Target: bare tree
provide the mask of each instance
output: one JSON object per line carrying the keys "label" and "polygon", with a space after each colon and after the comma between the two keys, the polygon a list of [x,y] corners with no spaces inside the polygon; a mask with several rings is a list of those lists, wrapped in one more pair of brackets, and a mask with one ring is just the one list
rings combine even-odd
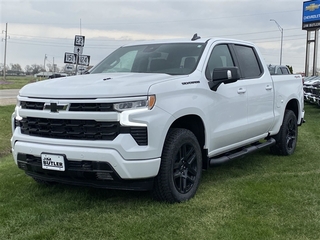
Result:
{"label": "bare tree", "polygon": [[12,64],[11,62],[10,67],[10,69],[14,71],[18,71],[18,72],[22,71],[21,65],[17,63],[16,64]]}
{"label": "bare tree", "polygon": [[33,72],[33,70],[31,66],[30,65],[26,65],[25,67],[25,71],[27,75],[31,75]]}
{"label": "bare tree", "polygon": [[46,64],[46,66],[47,67],[49,72],[60,72],[60,68],[55,64],[54,65],[50,63]]}
{"label": "bare tree", "polygon": [[45,71],[43,67],[43,66],[37,64],[33,64],[31,65],[32,73],[32,74],[36,74],[40,72]]}

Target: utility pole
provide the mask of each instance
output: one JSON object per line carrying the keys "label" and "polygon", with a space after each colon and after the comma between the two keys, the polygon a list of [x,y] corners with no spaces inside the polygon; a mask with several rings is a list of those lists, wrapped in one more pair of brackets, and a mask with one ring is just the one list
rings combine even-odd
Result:
{"label": "utility pole", "polygon": [[5,34],[5,39],[4,37],[5,45],[4,58],[4,62],[3,75],[3,79],[5,82],[6,78],[6,59],[7,43],[7,35],[8,23],[6,23],[6,30],[2,32],[6,33]]}
{"label": "utility pole", "polygon": [[47,57],[47,54],[45,54],[44,61],[44,71],[46,71],[46,67],[45,66],[47,65],[45,65]]}
{"label": "utility pole", "polygon": [[54,57],[53,58],[53,76],[55,74],[55,70]]}

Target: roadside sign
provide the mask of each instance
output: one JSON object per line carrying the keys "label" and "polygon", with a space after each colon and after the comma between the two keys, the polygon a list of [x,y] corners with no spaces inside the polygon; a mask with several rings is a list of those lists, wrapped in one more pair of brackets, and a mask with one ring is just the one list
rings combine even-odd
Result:
{"label": "roadside sign", "polygon": [[88,55],[79,55],[78,60],[78,64],[81,65],[89,66],[90,60],[90,56]]}
{"label": "roadside sign", "polygon": [[83,47],[75,46],[74,49],[74,53],[80,55],[82,55],[83,51]]}
{"label": "roadside sign", "polygon": [[86,71],[87,69],[87,67],[82,65],[81,64],[78,68],[78,72],[82,73]]}
{"label": "roadside sign", "polygon": [[302,26],[302,30],[312,30],[319,29],[320,27],[320,0],[315,0],[311,1],[307,1],[303,2],[303,11]]}
{"label": "roadside sign", "polygon": [[65,66],[65,70],[68,71],[72,71],[74,69],[74,65],[68,64]]}
{"label": "roadside sign", "polygon": [[83,47],[85,42],[85,36],[77,35],[75,35],[74,46]]}
{"label": "roadside sign", "polygon": [[71,53],[67,53],[66,51],[64,58],[64,63],[76,64],[77,56],[77,54]]}

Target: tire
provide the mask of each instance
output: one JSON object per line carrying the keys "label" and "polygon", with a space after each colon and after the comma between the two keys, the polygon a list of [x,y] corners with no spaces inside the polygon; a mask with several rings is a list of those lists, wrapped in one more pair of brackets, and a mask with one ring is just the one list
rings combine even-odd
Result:
{"label": "tire", "polygon": [[295,150],[297,142],[298,134],[297,118],[293,111],[289,110],[286,110],[282,125],[278,134],[275,136],[276,144],[270,148],[271,152],[274,154],[281,155],[285,156],[293,154]]}
{"label": "tire", "polygon": [[172,203],[181,202],[191,199],[195,194],[198,188],[200,182],[202,171],[202,153],[197,138],[190,130],[177,128],[175,129],[170,129],[166,138],[162,153],[160,169],[154,184],[153,195],[156,200]]}

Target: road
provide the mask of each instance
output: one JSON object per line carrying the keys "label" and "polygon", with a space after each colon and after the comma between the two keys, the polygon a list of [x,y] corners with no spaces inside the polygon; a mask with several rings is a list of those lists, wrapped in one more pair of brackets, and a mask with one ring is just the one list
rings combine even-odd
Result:
{"label": "road", "polygon": [[19,90],[20,89],[10,89],[6,90],[0,90],[0,106],[16,104],[16,98],[18,94]]}

